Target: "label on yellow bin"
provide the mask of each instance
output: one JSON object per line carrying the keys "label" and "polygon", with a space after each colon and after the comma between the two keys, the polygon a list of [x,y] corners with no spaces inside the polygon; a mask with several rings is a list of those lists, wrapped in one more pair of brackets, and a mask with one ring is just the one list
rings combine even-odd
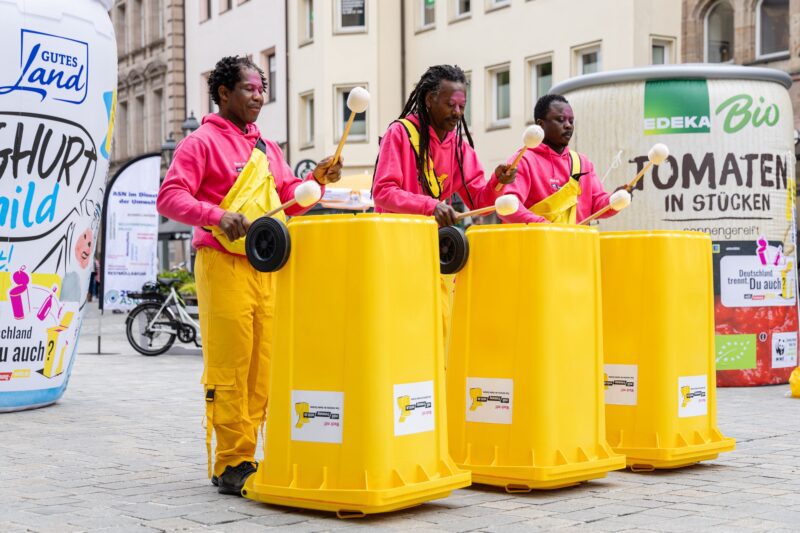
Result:
{"label": "label on yellow bin", "polygon": [[292,390],[292,420],[291,439],[297,441],[331,443],[342,444],[343,415],[344,393],[331,391],[314,391]]}
{"label": "label on yellow bin", "polygon": [[398,436],[433,431],[435,427],[434,406],[434,388],[433,381],[400,384],[395,384],[393,388],[394,392],[394,435]]}
{"label": "label on yellow bin", "polygon": [[479,422],[501,424],[512,424],[513,410],[513,379],[468,377],[466,381],[466,422]]}
{"label": "label on yellow bin", "polygon": [[605,373],[604,378],[605,403],[609,405],[624,405],[633,406],[637,405],[638,373],[638,365],[612,364],[604,364]]}
{"label": "label on yellow bin", "polygon": [[678,380],[678,416],[681,418],[707,415],[707,375],[699,375],[697,376],[681,376]]}

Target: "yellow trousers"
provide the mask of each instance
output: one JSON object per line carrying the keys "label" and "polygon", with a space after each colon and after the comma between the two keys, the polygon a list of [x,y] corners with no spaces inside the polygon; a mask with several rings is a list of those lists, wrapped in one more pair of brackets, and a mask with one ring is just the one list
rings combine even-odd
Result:
{"label": "yellow trousers", "polygon": [[219,476],[227,466],[235,466],[244,461],[254,461],[259,427],[265,420],[268,399],[275,284],[274,274],[257,272],[244,256],[225,253],[204,246],[197,253],[195,273],[203,348],[204,368],[202,379],[206,402],[207,448],[209,456],[209,477],[211,473],[211,433],[215,432],[217,445],[213,465],[213,473]]}

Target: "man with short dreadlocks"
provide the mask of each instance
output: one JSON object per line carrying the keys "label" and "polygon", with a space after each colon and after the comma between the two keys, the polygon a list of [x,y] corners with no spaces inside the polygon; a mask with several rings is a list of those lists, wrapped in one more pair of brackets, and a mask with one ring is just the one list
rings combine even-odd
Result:
{"label": "man with short dreadlocks", "polygon": [[[398,120],[391,124],[381,142],[373,183],[373,198],[377,212],[415,214],[434,216],[440,226],[455,225],[457,213],[448,202],[456,192],[471,209],[493,205],[497,196],[496,185],[512,183],[517,170],[509,170],[509,165],[499,165],[489,180],[485,179],[483,169],[473,148],[473,142],[464,117],[466,102],[466,75],[458,66],[440,65],[430,67],[423,75],[410,95]],[[449,298],[444,280],[442,283],[442,302],[446,343],[447,324],[449,317]]]}
{"label": "man with short dreadlocks", "polygon": [[[195,268],[204,364],[202,379],[205,391],[209,475],[221,494],[240,495],[245,480],[257,470],[254,460],[259,425],[264,422],[267,408],[274,298],[274,274],[258,272],[249,263],[244,252],[244,236],[253,220],[294,197],[294,191],[301,183],[288,166],[277,143],[262,138],[255,122],[263,105],[267,81],[262,70],[246,57],[228,56],[218,61],[208,80],[209,94],[220,110],[204,117],[200,128],[179,143],[158,195],[157,209],[164,216],[194,226],[193,246],[198,250]],[[339,181],[342,163],[333,164],[330,157],[320,162],[311,174],[321,185]],[[212,429],[216,435],[217,445],[212,471],[211,458]],[[296,206],[286,210],[288,214],[300,214],[306,209]],[[285,218],[282,210],[275,217]]]}

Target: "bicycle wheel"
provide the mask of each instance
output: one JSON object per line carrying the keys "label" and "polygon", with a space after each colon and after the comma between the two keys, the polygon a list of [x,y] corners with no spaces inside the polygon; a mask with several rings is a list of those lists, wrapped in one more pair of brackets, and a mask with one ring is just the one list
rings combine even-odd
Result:
{"label": "bicycle wheel", "polygon": [[153,302],[146,302],[139,305],[130,312],[126,320],[126,333],[128,341],[135,350],[146,356],[155,356],[164,353],[173,345],[176,335],[167,331],[161,331],[157,328],[167,328],[174,329],[175,321],[174,313],[168,308],[164,308],[157,320],[152,325],[152,329],[148,330],[148,326],[158,314],[161,304]]}

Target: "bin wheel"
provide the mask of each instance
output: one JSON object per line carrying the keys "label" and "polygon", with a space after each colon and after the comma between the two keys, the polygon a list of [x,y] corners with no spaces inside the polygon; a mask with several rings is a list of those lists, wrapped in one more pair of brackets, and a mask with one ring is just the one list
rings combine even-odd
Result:
{"label": "bin wheel", "polygon": [[275,272],[282,268],[289,258],[291,247],[290,235],[287,228],[280,220],[270,217],[261,217],[252,223],[246,235],[245,243],[246,255],[251,265],[260,272]]}
{"label": "bin wheel", "polygon": [[443,274],[453,274],[459,272],[465,265],[469,255],[469,247],[467,238],[463,230],[457,227],[451,226],[447,226],[439,229],[439,242],[440,272]]}

